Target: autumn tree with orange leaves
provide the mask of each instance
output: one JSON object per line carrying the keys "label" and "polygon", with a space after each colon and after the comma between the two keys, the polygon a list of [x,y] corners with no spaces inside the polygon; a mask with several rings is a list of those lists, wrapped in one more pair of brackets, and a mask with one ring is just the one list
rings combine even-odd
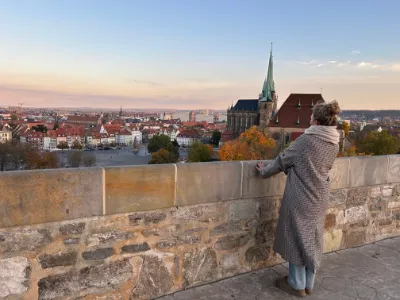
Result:
{"label": "autumn tree with orange leaves", "polygon": [[262,133],[255,125],[240,135],[238,139],[228,142],[222,145],[219,151],[219,155],[220,159],[224,161],[243,160],[264,160],[272,157],[274,152],[275,145],[275,141],[271,138],[269,138]]}

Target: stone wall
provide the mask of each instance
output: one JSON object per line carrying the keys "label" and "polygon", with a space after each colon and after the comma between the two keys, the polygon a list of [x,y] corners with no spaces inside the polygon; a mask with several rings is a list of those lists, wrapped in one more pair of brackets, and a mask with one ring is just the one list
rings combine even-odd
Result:
{"label": "stone wall", "polygon": [[[254,172],[255,162],[216,163],[100,168],[65,170],[11,172],[0,174],[0,298],[11,299],[149,299],[186,288],[279,263],[281,259],[271,249],[285,178],[282,174],[268,180],[259,179]],[[400,156],[395,156],[338,158],[331,173],[332,191],[325,224],[325,252],[356,246],[386,238],[400,235]]]}

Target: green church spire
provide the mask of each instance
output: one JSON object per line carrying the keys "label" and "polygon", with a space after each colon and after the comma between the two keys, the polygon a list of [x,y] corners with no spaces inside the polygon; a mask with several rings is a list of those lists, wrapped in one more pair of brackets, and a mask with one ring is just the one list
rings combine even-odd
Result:
{"label": "green church spire", "polygon": [[261,101],[273,101],[273,94],[271,93],[275,92],[275,89],[273,75],[273,65],[272,46],[272,42],[271,44],[271,48],[269,62],[267,76],[264,82],[263,88],[261,93],[260,96]]}

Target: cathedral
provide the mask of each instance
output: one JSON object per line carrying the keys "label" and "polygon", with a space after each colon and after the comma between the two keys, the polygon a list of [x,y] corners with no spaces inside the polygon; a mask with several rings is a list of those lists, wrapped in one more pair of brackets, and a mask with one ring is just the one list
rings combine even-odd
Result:
{"label": "cathedral", "polygon": [[232,132],[233,137],[237,137],[243,132],[254,125],[258,125],[262,130],[266,129],[270,121],[276,112],[277,108],[277,96],[275,90],[273,75],[273,63],[272,50],[270,54],[267,76],[264,81],[262,91],[257,99],[242,99],[238,100],[234,107],[233,104],[227,111],[227,130]]}

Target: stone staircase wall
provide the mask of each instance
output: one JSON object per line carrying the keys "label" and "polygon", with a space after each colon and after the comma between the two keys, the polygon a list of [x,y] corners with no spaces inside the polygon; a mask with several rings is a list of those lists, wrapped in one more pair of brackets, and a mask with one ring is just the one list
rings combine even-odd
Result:
{"label": "stone staircase wall", "polygon": [[[0,299],[149,299],[189,287],[269,266],[282,262],[280,257],[272,252],[272,246],[280,202],[285,184],[285,176],[281,174],[265,181],[255,174],[255,161],[148,166],[139,166],[11,172],[0,173]],[[357,246],[395,236],[400,236],[400,156],[338,158],[331,173],[332,191],[326,217],[324,246],[326,252]]]}

